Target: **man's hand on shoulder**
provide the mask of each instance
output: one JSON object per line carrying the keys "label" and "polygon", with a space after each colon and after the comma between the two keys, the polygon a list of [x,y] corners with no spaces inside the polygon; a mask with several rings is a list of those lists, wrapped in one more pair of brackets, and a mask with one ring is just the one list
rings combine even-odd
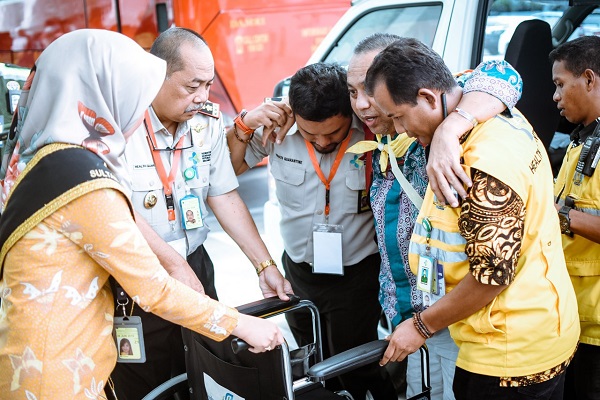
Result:
{"label": "man's hand on shoulder", "polygon": [[457,195],[464,199],[468,196],[464,186],[469,187],[473,184],[460,164],[461,152],[462,150],[459,143],[459,137],[469,130],[472,126],[468,124],[460,117],[456,117],[455,113],[451,113],[437,128],[433,136],[430,146],[430,152],[426,169],[429,179],[429,183],[439,202],[449,204],[453,207],[458,207],[459,199],[455,196]]}

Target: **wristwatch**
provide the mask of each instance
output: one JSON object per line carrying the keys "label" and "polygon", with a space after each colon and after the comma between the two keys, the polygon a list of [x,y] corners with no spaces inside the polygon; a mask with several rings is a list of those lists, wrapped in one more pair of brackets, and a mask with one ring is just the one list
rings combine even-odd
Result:
{"label": "wristwatch", "polygon": [[570,212],[572,208],[567,206],[562,206],[558,212],[558,213],[560,224],[561,233],[573,237],[573,234],[570,229],[570,221],[569,212]]}

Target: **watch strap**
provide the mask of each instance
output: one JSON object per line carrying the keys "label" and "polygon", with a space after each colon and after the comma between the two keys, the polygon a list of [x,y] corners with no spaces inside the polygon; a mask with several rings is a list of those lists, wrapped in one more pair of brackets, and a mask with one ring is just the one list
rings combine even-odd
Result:
{"label": "watch strap", "polygon": [[247,110],[243,109],[234,119],[234,125],[241,130],[243,134],[247,135],[251,135],[253,134],[255,130],[251,128],[248,127],[243,121],[244,116],[247,114]]}
{"label": "watch strap", "polygon": [[572,237],[574,235],[573,234],[570,229],[570,218],[569,213],[571,210],[573,208],[565,205],[560,208],[558,212],[561,220],[561,233],[564,234],[568,235]]}

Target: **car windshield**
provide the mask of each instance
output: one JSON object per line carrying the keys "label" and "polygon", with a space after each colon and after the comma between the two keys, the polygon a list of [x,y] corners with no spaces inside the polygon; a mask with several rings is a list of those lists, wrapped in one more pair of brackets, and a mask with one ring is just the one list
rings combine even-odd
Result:
{"label": "car windshield", "polygon": [[388,7],[372,11],[362,17],[353,25],[349,28],[342,38],[325,58],[324,62],[334,62],[344,65],[348,64],[357,42],[375,32],[386,32],[416,38],[430,46],[432,46],[443,6],[436,4],[424,6]]}

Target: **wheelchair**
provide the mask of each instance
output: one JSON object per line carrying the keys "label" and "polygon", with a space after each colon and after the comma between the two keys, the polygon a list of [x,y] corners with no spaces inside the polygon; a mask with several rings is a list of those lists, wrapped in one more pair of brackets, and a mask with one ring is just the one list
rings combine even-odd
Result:
{"label": "wheelchair", "polygon": [[[345,399],[354,400],[347,391],[332,392],[324,386],[324,381],[380,360],[387,346],[387,341],[381,340],[370,342],[343,352],[324,360],[322,355],[320,322],[318,310],[312,302],[290,295],[291,300],[286,302],[276,297],[261,300],[238,307],[240,313],[264,318],[268,318],[302,309],[308,310],[312,316],[313,342],[291,351],[286,342],[270,351],[257,354],[247,351],[248,345],[240,339],[232,336],[221,342],[215,342],[187,329],[182,329],[185,346],[187,372],[171,379],[156,388],[146,395],[142,400],[163,400],[172,399],[174,394],[185,388],[189,389],[191,399],[196,400],[218,399],[235,400],[241,399],[250,400],[340,400]],[[424,345],[421,349],[422,358],[423,392],[409,400],[429,400],[429,378],[427,349]]]}

